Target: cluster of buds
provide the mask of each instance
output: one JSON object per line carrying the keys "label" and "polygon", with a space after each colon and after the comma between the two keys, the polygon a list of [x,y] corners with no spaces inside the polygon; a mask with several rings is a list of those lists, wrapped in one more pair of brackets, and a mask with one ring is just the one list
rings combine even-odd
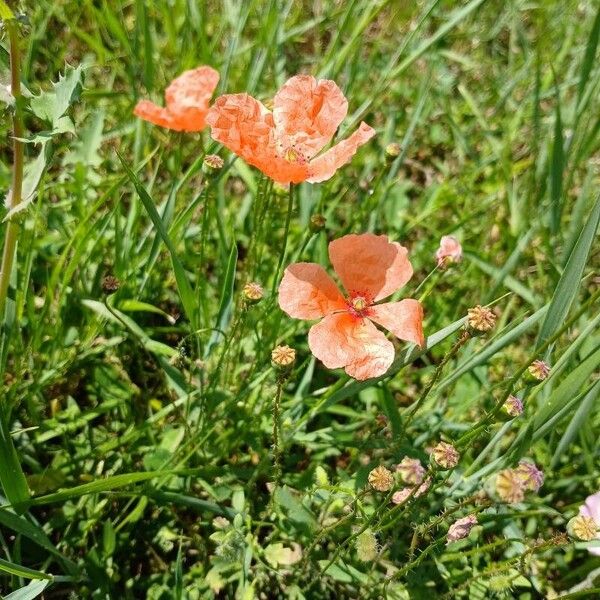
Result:
{"label": "cluster of buds", "polygon": [[533,462],[526,460],[521,460],[516,468],[512,469],[504,469],[491,478],[486,487],[490,496],[508,504],[515,504],[523,501],[527,492],[538,492],[542,486],[544,481],[544,477],[543,473]]}
{"label": "cluster of buds", "polygon": [[390,490],[395,482],[392,473],[384,466],[380,465],[372,470],[371,471],[368,476],[368,484],[374,489],[381,492],[386,492]]}
{"label": "cluster of buds", "polygon": [[550,368],[547,363],[541,360],[535,360],[529,366],[527,372],[528,379],[530,383],[539,383],[547,379],[550,373]]}
{"label": "cluster of buds", "polygon": [[460,458],[460,454],[453,445],[445,442],[439,442],[433,449],[431,453],[431,459],[437,467],[443,470],[448,470],[457,466]]}
{"label": "cluster of buds", "polygon": [[476,515],[471,514],[456,521],[451,525],[447,533],[447,544],[466,538],[470,533],[472,529],[478,522]]}
{"label": "cluster of buds", "polygon": [[466,329],[473,335],[481,335],[490,331],[494,328],[497,318],[494,312],[489,308],[478,305],[473,308],[468,309]]}

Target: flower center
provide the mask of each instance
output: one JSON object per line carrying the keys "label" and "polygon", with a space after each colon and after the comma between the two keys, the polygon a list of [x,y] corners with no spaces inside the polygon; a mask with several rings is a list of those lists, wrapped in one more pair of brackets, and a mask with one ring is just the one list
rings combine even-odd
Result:
{"label": "flower center", "polygon": [[363,317],[368,315],[369,309],[371,302],[367,295],[362,294],[358,293],[354,293],[348,298],[347,302],[349,309],[350,313],[356,316]]}
{"label": "flower center", "polygon": [[307,162],[303,154],[297,150],[293,147],[288,147],[283,153],[283,157],[287,162],[292,163],[300,163],[302,164]]}

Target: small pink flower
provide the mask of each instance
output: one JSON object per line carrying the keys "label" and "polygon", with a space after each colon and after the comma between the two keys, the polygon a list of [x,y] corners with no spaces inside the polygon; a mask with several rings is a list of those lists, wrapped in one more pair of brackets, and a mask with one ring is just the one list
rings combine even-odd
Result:
{"label": "small pink flower", "polygon": [[462,259],[462,247],[459,241],[453,236],[443,236],[440,241],[440,245],[436,253],[437,265],[438,267],[442,268],[452,263],[459,263]]}
{"label": "small pink flower", "polygon": [[[600,528],[600,491],[587,497],[584,504],[580,507],[579,512],[582,515],[593,519]],[[600,547],[593,548],[589,548],[589,552],[594,555],[600,556]],[[600,534],[597,534],[596,538],[600,540]]]}
{"label": "small pink flower", "polygon": [[472,529],[477,523],[477,517],[474,515],[469,515],[460,519],[459,519],[452,524],[449,529],[447,535],[447,544],[467,537]]}

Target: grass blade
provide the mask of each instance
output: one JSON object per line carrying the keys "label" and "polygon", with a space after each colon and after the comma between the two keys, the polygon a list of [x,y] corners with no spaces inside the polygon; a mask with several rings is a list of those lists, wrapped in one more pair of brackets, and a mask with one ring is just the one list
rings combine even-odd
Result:
{"label": "grass blade", "polygon": [[157,210],[154,202],[139,180],[134,173],[125,162],[121,155],[117,154],[130,180],[133,184],[141,200],[153,223],[166,246],[170,254],[179,293],[185,312],[193,328],[197,328],[196,316],[197,312],[192,289],[185,271],[179,259],[174,245],[168,234],[167,230]]}
{"label": "grass blade", "polygon": [[26,480],[23,472],[5,419],[0,416],[0,482],[7,498],[11,504],[17,505],[25,501],[29,498],[29,492]]}
{"label": "grass blade", "polygon": [[594,240],[600,219],[600,195],[599,195],[588,219],[575,245],[552,297],[549,308],[538,337],[537,346],[541,345],[557,331],[563,323],[578,292],[581,278]]}

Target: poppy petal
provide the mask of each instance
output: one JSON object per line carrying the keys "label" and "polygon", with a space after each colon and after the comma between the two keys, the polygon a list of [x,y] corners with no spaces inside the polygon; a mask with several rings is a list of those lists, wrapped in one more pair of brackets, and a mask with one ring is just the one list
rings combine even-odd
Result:
{"label": "poppy petal", "polygon": [[310,174],[307,181],[311,183],[316,183],[330,179],[338,169],[350,161],[360,146],[369,141],[376,134],[375,130],[365,123],[363,121],[357,130],[349,137],[341,141],[321,155],[312,160],[309,165]]}
{"label": "poppy petal", "polygon": [[171,114],[165,109],[148,100],[141,100],[136,105],[133,112],[135,116],[159,126],[169,128],[173,125],[173,119]]}
{"label": "poppy petal", "polygon": [[211,127],[211,136],[217,141],[276,181],[282,183],[295,183],[306,180],[308,170],[306,164],[287,161],[277,155],[275,150],[273,116],[263,104],[246,93],[222,95],[218,98],[206,114],[206,121]]}
{"label": "poppy petal", "polygon": [[412,299],[405,299],[401,301],[386,303],[379,305],[371,306],[369,310],[369,318],[389,331],[402,340],[414,343],[424,347],[425,340],[423,332],[423,307],[419,301]]}
{"label": "poppy petal", "polygon": [[333,312],[346,310],[347,306],[344,299],[335,283],[320,265],[313,263],[297,263],[287,267],[279,288],[279,306],[291,317],[301,319],[317,319]]}
{"label": "poppy petal", "polygon": [[206,125],[205,118],[211,98],[219,80],[219,73],[210,67],[203,66],[184,72],[172,81],[165,91],[165,97],[167,109],[172,116],[172,123],[171,128],[176,130],[193,132],[202,130]]}
{"label": "poppy petal", "polygon": [[394,359],[394,346],[368,319],[357,318],[349,313],[337,313],[328,315],[310,329],[308,337],[309,346],[312,352],[326,367],[331,369],[344,367],[348,375],[357,379],[362,380],[383,375],[390,367]]}
{"label": "poppy petal", "polygon": [[360,293],[367,296],[373,302],[383,299],[402,287],[412,277],[413,269],[407,256],[408,250],[396,242],[390,242],[387,235],[366,234],[350,234],[333,241],[329,244],[329,257],[336,272],[348,293]]}
{"label": "poppy petal", "polygon": [[281,156],[287,149],[294,148],[306,161],[316,155],[332,138],[339,125],[347,114],[348,103],[339,87],[332,80],[318,80],[308,75],[298,75],[291,78],[283,85],[274,98],[273,111],[276,143]]}
{"label": "poppy petal", "polygon": [[208,104],[219,81],[219,73],[211,67],[206,66],[202,66],[195,69],[185,71],[170,83],[165,92],[166,105],[169,110],[174,113],[192,108],[200,109],[205,113],[208,108]]}

